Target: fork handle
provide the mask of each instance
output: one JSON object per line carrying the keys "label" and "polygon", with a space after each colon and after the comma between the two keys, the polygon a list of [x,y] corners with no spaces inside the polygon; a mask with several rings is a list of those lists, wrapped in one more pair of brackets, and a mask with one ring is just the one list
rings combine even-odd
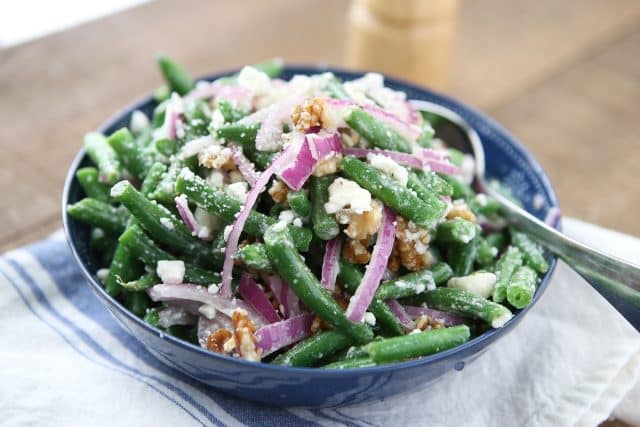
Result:
{"label": "fork handle", "polygon": [[570,238],[532,215],[489,187],[487,193],[501,203],[504,216],[513,225],[527,233],[537,241],[559,257],[567,264],[590,283],[636,330],[640,331],[640,267],[633,264],[591,248]]}

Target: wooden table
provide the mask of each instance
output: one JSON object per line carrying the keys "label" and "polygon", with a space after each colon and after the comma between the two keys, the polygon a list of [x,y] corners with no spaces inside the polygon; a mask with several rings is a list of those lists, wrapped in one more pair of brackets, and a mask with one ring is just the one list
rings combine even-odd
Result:
{"label": "wooden table", "polygon": [[[93,129],[119,108],[155,88],[161,82],[152,55],[162,52],[174,57],[195,75],[236,66],[277,55],[294,62],[342,64],[346,2],[339,0],[278,0],[262,1],[234,0],[156,2],[26,44],[0,51],[0,194],[0,251],[43,236],[60,227],[60,198],[64,175],[87,130]],[[640,159],[635,149],[640,141],[640,4],[637,0],[516,0],[469,0],[464,2],[450,93],[492,115],[520,139],[534,152],[555,183],[564,213],[640,236],[640,189]]]}

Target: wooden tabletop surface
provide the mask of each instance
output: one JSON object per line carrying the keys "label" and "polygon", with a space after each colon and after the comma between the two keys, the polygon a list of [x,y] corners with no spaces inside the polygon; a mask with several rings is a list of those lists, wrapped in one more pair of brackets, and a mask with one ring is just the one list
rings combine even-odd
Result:
{"label": "wooden tabletop surface", "polygon": [[[154,89],[161,82],[152,57],[159,52],[174,57],[195,75],[236,66],[277,55],[293,62],[343,64],[346,0],[272,0],[268,2],[244,0],[191,0],[178,2],[155,2],[23,45],[0,51],[0,194],[0,250],[17,246],[60,228],[60,197],[65,173],[87,130],[93,129],[121,107]],[[640,3],[636,0],[538,0],[475,0],[463,2],[459,37],[455,50],[450,93],[494,117],[531,149],[552,179],[566,214],[640,236],[640,189],[640,169],[636,147],[640,140]]]}

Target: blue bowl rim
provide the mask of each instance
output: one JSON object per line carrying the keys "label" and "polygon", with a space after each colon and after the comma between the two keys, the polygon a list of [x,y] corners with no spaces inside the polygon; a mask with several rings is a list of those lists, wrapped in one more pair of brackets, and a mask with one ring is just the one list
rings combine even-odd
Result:
{"label": "blue bowl rim", "polygon": [[[351,374],[378,374],[391,371],[408,369],[444,359],[475,346],[481,346],[486,341],[492,342],[508,333],[537,302],[547,288],[557,264],[557,257],[552,254],[549,264],[549,269],[538,286],[531,304],[520,310],[516,310],[513,317],[501,328],[493,328],[461,345],[442,352],[408,361],[372,367],[345,369],[327,369],[285,366],[247,361],[243,359],[219,354],[173,336],[149,324],[128,310],[118,301],[107,293],[85,266],[71,237],[67,207],[71,187],[75,178],[75,173],[85,157],[85,151],[82,147],[73,160],[65,180],[62,198],[62,216],[65,236],[74,258],[86,279],[103,302],[116,309],[131,321],[162,339],[189,351],[226,362],[237,363],[248,368],[257,368],[275,372],[309,374],[330,377]],[[482,119],[487,125],[505,136],[521,153],[534,170],[549,197],[549,208],[558,206],[557,196],[545,172],[535,158],[513,135],[492,119],[470,106],[441,93],[422,87],[401,79],[384,75],[385,81],[405,87],[417,92],[423,92],[441,99]],[[334,72],[356,78],[363,75],[368,71],[348,70],[332,66],[300,64],[286,64],[284,70],[299,74],[308,74],[322,72]],[[110,127],[120,118],[138,109],[153,98],[151,94],[139,98],[112,115],[98,127],[98,131],[102,132]],[[198,77],[195,81],[209,81],[237,72],[237,68]],[[554,227],[560,231],[562,218],[558,217]]]}

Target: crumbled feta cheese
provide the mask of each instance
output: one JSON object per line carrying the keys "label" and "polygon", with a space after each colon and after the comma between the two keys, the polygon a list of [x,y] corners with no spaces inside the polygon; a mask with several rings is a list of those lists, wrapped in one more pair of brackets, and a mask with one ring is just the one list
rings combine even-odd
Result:
{"label": "crumbled feta cheese", "polygon": [[302,227],[303,225],[301,218],[298,217],[293,220],[293,225],[297,227]]}
{"label": "crumbled feta cheese", "polygon": [[198,308],[198,312],[208,319],[211,320],[215,318],[217,312],[216,307],[210,304],[203,304]]}
{"label": "crumbled feta cheese", "polygon": [[413,329],[409,334],[409,335],[418,334],[424,331],[420,330],[422,329],[415,328],[417,329]]}
{"label": "crumbled feta cheese", "polygon": [[470,184],[473,182],[475,170],[475,162],[474,157],[466,153],[463,157],[462,162],[460,168],[460,173],[462,178],[465,183]]}
{"label": "crumbled feta cheese", "polygon": [[408,179],[408,171],[392,159],[384,155],[372,154],[368,154],[367,159],[370,165],[395,179],[397,182],[406,187]]}
{"label": "crumbled feta cheese", "polygon": [[217,170],[211,170],[210,174],[208,175],[206,180],[208,184],[214,188],[222,188],[224,184],[224,175],[221,171]]}
{"label": "crumbled feta cheese", "polygon": [[190,157],[197,155],[207,147],[213,144],[214,140],[209,136],[204,136],[192,140],[186,143],[180,150],[178,154],[178,159],[184,160]]}
{"label": "crumbled feta cheese", "polygon": [[482,298],[488,298],[491,294],[496,281],[496,274],[489,272],[476,272],[467,276],[450,278],[447,283],[447,287],[468,291]]}
{"label": "crumbled feta cheese", "polygon": [[205,239],[211,236],[211,233],[218,230],[222,224],[222,222],[220,218],[212,214],[197,206],[194,212],[194,216],[196,220],[200,226],[200,231],[197,236]]}
{"label": "crumbled feta cheese", "polygon": [[169,230],[173,230],[174,229],[174,225],[169,218],[163,217],[164,218],[160,218],[160,222],[163,226]]}
{"label": "crumbled feta cheese", "polygon": [[96,276],[99,281],[103,283],[107,277],[109,273],[109,269],[105,268],[101,268],[103,269],[99,269],[96,273]]}
{"label": "crumbled feta cheese", "polygon": [[207,289],[209,294],[216,294],[219,292],[220,288],[220,284],[210,284]]}
{"label": "crumbled feta cheese", "polygon": [[226,187],[225,191],[228,195],[232,197],[241,203],[245,203],[247,198],[248,186],[247,182],[237,182],[230,184]]}
{"label": "crumbled feta cheese", "polygon": [[507,311],[504,314],[496,318],[491,322],[491,326],[494,328],[499,328],[503,327],[506,322],[510,320],[513,316],[511,312]]}
{"label": "crumbled feta cheese", "polygon": [[228,173],[228,180],[231,184],[239,182],[246,182],[245,178],[244,177],[239,171],[234,169]]}
{"label": "crumbled feta cheese", "polygon": [[476,200],[480,206],[486,206],[487,202],[487,197],[485,194],[481,193],[480,193],[475,196],[475,198]]}
{"label": "crumbled feta cheese", "polygon": [[249,66],[245,66],[240,72],[237,79],[238,85],[250,90],[254,96],[267,95],[271,88],[271,82],[269,76],[263,72],[256,69],[256,68]]}
{"label": "crumbled feta cheese", "polygon": [[295,215],[293,211],[291,210],[285,210],[280,212],[279,217],[279,221],[281,221],[287,224],[287,225],[291,224],[294,220],[295,219]]}
{"label": "crumbled feta cheese", "polygon": [[224,125],[225,121],[224,117],[219,109],[216,109],[212,114],[211,118],[210,127],[213,130],[217,130],[221,128]]}
{"label": "crumbled feta cheese", "polygon": [[149,127],[150,123],[148,118],[141,110],[135,110],[132,114],[130,121],[130,125],[129,126],[132,133],[137,134]]}
{"label": "crumbled feta cheese", "polygon": [[161,260],[157,262],[156,272],[158,276],[161,280],[163,284],[178,284],[183,282],[185,271],[185,265],[183,261],[179,260]]}
{"label": "crumbled feta cheese", "polygon": [[288,224],[282,221],[278,221],[273,227],[274,230],[278,232],[283,231],[286,227],[287,225]]}
{"label": "crumbled feta cheese", "polygon": [[370,312],[365,312],[363,319],[365,323],[371,326],[375,326],[376,322],[376,318],[374,314]]}
{"label": "crumbled feta cheese", "polygon": [[325,211],[330,214],[334,214],[343,209],[349,208],[354,213],[360,214],[372,210],[372,201],[371,194],[353,181],[342,178],[336,178],[328,188],[329,198],[328,202],[324,204]]}

